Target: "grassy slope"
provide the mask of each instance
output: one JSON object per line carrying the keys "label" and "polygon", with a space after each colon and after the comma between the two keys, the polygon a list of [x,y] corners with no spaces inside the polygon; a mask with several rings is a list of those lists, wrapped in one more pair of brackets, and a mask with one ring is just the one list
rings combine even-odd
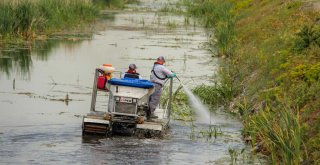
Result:
{"label": "grassy slope", "polygon": [[[315,12],[303,2],[286,0],[276,1],[267,0],[261,1],[251,1],[245,5],[241,5],[246,1],[236,1],[236,8],[234,12],[240,13],[240,18],[236,25],[238,46],[235,52],[236,56],[231,60],[236,62],[235,70],[239,70],[232,74],[240,76],[236,83],[242,84],[241,97],[237,99],[238,105],[249,104],[248,108],[243,110],[254,112],[254,115],[243,115],[248,134],[255,136],[256,140],[263,141],[266,151],[272,155],[274,160],[280,160],[284,163],[289,164],[297,164],[302,160],[305,162],[319,163],[320,156],[319,152],[320,148],[320,134],[319,130],[320,126],[320,100],[319,96],[320,92],[320,66],[319,41],[313,43],[309,45],[301,46],[305,43],[300,41],[305,37],[310,39],[312,35],[319,40],[320,34],[319,24],[315,24],[319,18],[319,11]],[[298,120],[297,125],[299,129],[289,128],[293,125],[281,125],[283,116],[281,111],[288,111],[295,120]],[[304,27],[313,33],[297,35]],[[270,115],[265,122],[259,125],[264,115]],[[298,144],[293,144],[295,140],[299,140]],[[292,133],[291,136],[282,135]],[[283,128],[277,128],[279,124]],[[266,125],[271,128],[265,129]]]}
{"label": "grassy slope", "polygon": [[[301,1],[283,0],[207,0],[203,1],[197,1],[197,5],[191,7],[192,15],[208,15],[214,18],[211,22],[215,29],[216,40],[231,38],[226,49],[217,44],[219,54],[227,57],[222,64],[221,75],[222,85],[207,87],[199,87],[195,91],[207,101],[220,99],[232,109],[240,114],[245,126],[245,136],[252,137],[252,144],[260,146],[260,150],[270,156],[270,161],[274,163],[287,164],[295,164],[306,163],[319,164],[320,158],[320,86],[320,27],[319,23],[320,15],[319,10],[315,10],[307,3]],[[232,25],[233,19],[224,19],[218,14],[211,14],[218,10],[227,9],[223,7],[224,3],[232,3],[233,7],[228,11],[237,19],[234,26],[235,36],[230,33],[220,33],[220,25]],[[206,25],[210,24],[208,19],[204,19]],[[230,95],[235,98],[228,103]]]}

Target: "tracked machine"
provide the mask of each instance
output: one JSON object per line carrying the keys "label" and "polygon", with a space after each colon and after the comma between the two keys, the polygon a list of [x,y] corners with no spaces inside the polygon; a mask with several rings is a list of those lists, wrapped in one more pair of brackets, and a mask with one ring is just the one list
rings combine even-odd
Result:
{"label": "tracked machine", "polygon": [[[155,113],[159,118],[150,122],[145,121],[146,112],[148,109],[149,96],[154,92],[153,85],[149,80],[129,78],[117,78],[105,77],[106,75],[110,75],[114,70],[114,69],[98,67],[95,71],[91,105],[90,112],[83,117],[82,130],[83,135],[93,134],[108,135],[112,135],[116,133],[129,132],[133,134],[141,133],[150,135],[151,133],[162,134],[168,127],[170,117],[171,99],[171,91],[168,104],[168,108],[164,109],[156,109]],[[97,92],[108,92],[108,99],[105,100],[108,104],[106,109],[96,109]],[[172,79],[170,82],[170,92],[172,89]]]}

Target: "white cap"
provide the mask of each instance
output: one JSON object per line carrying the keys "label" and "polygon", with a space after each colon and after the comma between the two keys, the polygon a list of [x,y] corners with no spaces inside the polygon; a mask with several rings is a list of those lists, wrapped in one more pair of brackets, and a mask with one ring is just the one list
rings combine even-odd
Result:
{"label": "white cap", "polygon": [[157,61],[160,60],[165,62],[165,58],[163,56],[159,56],[157,59]]}

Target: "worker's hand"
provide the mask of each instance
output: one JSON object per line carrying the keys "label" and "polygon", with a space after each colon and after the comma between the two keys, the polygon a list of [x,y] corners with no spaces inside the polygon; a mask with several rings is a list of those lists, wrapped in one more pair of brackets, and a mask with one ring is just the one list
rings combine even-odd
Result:
{"label": "worker's hand", "polygon": [[176,77],[176,73],[174,72],[173,71],[173,76],[171,77]]}
{"label": "worker's hand", "polygon": [[167,74],[167,78],[171,78],[176,77],[176,73],[172,72],[174,74],[172,76],[168,75]]}
{"label": "worker's hand", "polygon": [[176,73],[175,72],[171,70],[171,71],[173,74],[173,76],[171,77],[176,77]]}

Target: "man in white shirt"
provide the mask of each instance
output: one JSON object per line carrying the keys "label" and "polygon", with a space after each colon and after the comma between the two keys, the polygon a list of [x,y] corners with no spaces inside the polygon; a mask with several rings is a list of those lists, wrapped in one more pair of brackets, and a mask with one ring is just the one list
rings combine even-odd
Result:
{"label": "man in white shirt", "polygon": [[162,88],[167,78],[171,78],[176,76],[177,75],[173,72],[164,67],[163,65],[165,62],[165,60],[163,56],[159,56],[161,57],[158,57],[156,62],[155,62],[151,72],[150,79],[150,80],[154,85],[155,90],[149,99],[149,109],[147,113],[147,119],[149,120],[152,118],[159,118],[153,114],[156,108],[160,102],[160,98],[162,93]]}

